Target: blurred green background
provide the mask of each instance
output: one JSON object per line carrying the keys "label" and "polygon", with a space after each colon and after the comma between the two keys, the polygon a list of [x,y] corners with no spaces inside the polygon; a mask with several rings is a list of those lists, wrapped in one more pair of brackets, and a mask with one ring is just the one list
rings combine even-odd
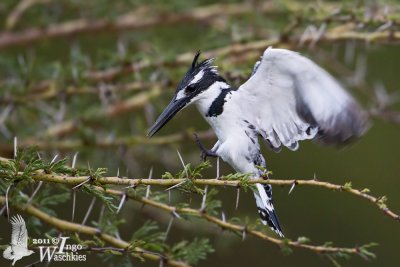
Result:
{"label": "blurred green background", "polygon": [[[71,157],[79,151],[78,165],[108,168],[110,174],[114,176],[119,168],[121,174],[132,178],[147,177],[150,167],[154,168],[154,177],[159,177],[166,171],[175,173],[182,168],[176,150],[180,151],[185,162],[196,164],[200,161],[198,148],[190,137],[161,146],[128,139],[132,136],[145,137],[147,129],[169,101],[177,84],[189,65],[173,63],[179,54],[193,55],[197,50],[208,51],[234,44],[244,44],[278,37],[298,17],[301,21],[287,37],[300,36],[308,26],[313,25],[318,29],[324,22],[320,18],[337,10],[346,14],[352,11],[363,19],[370,10],[382,10],[386,7],[397,16],[396,1],[345,1],[341,4],[330,2],[273,1],[267,10],[255,8],[265,2],[251,1],[224,1],[232,6],[246,4],[254,8],[238,15],[223,14],[230,9],[222,8],[211,18],[164,23],[161,19],[213,5],[214,1],[116,1],[92,0],[82,1],[40,1],[28,8],[9,32],[23,33],[28,28],[50,26],[77,19],[115,21],[123,14],[131,14],[139,23],[151,18],[160,20],[153,25],[124,29],[111,27],[52,38],[45,38],[23,44],[14,44],[0,49],[0,61],[0,157],[12,157],[13,136],[17,136],[20,145],[38,145],[42,157],[51,158],[56,154]],[[355,256],[348,261],[339,261],[345,266],[400,266],[398,254],[400,238],[400,224],[385,215],[368,202],[346,193],[334,192],[321,188],[297,186],[289,196],[287,187],[274,187],[275,206],[286,236],[292,239],[307,235],[315,245],[331,240],[336,246],[350,247],[372,242],[380,243],[373,251],[378,255],[376,259],[367,262]],[[341,184],[351,181],[355,188],[369,188],[374,196],[388,196],[388,206],[394,211],[400,211],[399,181],[400,165],[398,150],[400,146],[398,122],[387,121],[385,116],[372,116],[372,129],[360,140],[347,148],[322,147],[312,142],[303,142],[296,153],[284,149],[278,155],[264,148],[264,155],[275,179],[310,179],[315,176],[321,180]],[[324,67],[356,95],[367,109],[375,110],[383,100],[395,100],[399,85],[400,53],[398,44],[389,42],[370,43],[348,40],[337,42],[318,42],[314,45],[294,43],[291,48],[306,55]],[[198,236],[209,237],[216,251],[198,266],[332,266],[328,259],[300,249],[295,249],[293,254],[285,255],[275,245],[250,237],[243,241],[238,237],[221,231],[215,226],[207,223],[175,221],[170,234],[171,241]],[[223,76],[236,86],[244,82],[251,72],[253,64],[262,51],[256,49],[242,57],[232,52],[218,57],[215,62]],[[169,215],[146,206],[142,211],[138,203],[130,201],[123,208],[121,215],[127,222],[121,226],[121,237],[127,237],[145,221],[150,218],[159,222],[161,228],[167,228]],[[252,193],[241,191],[239,207],[235,209],[236,189],[220,188],[219,198],[223,201],[223,209],[227,217],[248,217],[251,222],[258,218]],[[201,132],[210,128],[192,106],[178,115],[158,135],[167,135],[189,130]],[[87,77],[87,71],[133,66],[138,62],[150,62],[151,66],[135,72],[126,71],[110,79],[94,80]],[[103,115],[108,109],[123,105],[124,101],[152,90],[156,92],[136,107],[112,116]],[[18,3],[13,0],[3,0],[0,4],[0,25],[5,25],[8,17]],[[66,121],[73,121],[73,130],[56,136],[49,134],[48,129]],[[190,202],[192,207],[198,207],[201,197],[174,192],[174,200]],[[77,218],[83,217],[91,199],[83,194],[78,196]],[[8,242],[11,227],[3,217],[0,221],[0,235],[3,243]],[[61,218],[70,218],[71,203],[60,207],[57,215]],[[94,255],[89,255],[86,266],[95,266],[103,262]],[[216,161],[212,160],[213,167],[204,176],[212,179],[216,174]],[[88,88],[89,93],[67,93],[72,88]],[[384,23],[374,23],[366,26],[366,31],[372,32]],[[221,161],[221,175],[234,171]],[[148,262],[141,263],[133,258],[134,265],[155,266],[159,263]],[[127,141],[111,145],[100,145],[101,141],[114,142],[120,138]],[[95,220],[100,208],[98,202],[90,218]],[[210,148],[217,139],[213,137],[204,141]],[[34,259],[25,258],[16,265],[29,264]],[[56,266],[67,266],[69,263],[51,263]],[[389,109],[396,115],[396,103]],[[8,262],[1,258],[0,265],[7,266]],[[54,96],[42,97],[46,92],[52,92]],[[31,237],[40,237],[40,233],[31,233]],[[339,24],[328,24],[328,29]],[[3,26],[2,35],[8,30]],[[163,61],[171,64],[157,64]]]}

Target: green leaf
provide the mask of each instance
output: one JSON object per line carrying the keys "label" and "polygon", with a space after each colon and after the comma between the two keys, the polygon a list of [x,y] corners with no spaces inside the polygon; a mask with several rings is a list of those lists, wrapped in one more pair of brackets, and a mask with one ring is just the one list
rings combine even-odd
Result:
{"label": "green leaf", "polygon": [[172,249],[173,258],[177,259],[182,260],[190,264],[196,265],[200,260],[206,259],[208,254],[214,252],[214,250],[210,244],[209,239],[203,238],[199,239],[195,238],[192,242],[182,241],[175,245]]}
{"label": "green leaf", "polygon": [[349,182],[345,183],[345,185],[343,187],[343,189],[350,190],[348,189],[352,189],[352,183],[350,182]]}
{"label": "green leaf", "polygon": [[115,200],[115,196],[108,194],[107,193],[103,191],[98,189],[92,185],[90,185],[86,184],[82,186],[83,191],[88,194],[94,196],[102,201],[108,209],[110,211],[113,213],[116,212],[116,211],[118,207],[112,202]]}
{"label": "green leaf", "polygon": [[92,220],[92,224],[96,227],[102,230],[102,231],[111,235],[114,235],[118,233],[119,226],[124,223],[126,222],[123,218],[119,218],[116,214],[106,209],[104,213],[99,222],[93,221]]}
{"label": "green leaf", "polygon": [[217,209],[222,207],[222,202],[219,200],[213,198],[218,194],[218,190],[214,188],[213,188],[207,192],[206,203],[205,209],[207,213],[214,216],[218,214],[218,213]]}
{"label": "green leaf", "polygon": [[165,251],[167,247],[167,246],[164,242],[165,236],[165,232],[159,230],[159,227],[156,222],[152,221],[146,221],[139,229],[134,232],[131,239],[131,243],[140,241],[143,242],[142,248],[154,251],[161,252]]}

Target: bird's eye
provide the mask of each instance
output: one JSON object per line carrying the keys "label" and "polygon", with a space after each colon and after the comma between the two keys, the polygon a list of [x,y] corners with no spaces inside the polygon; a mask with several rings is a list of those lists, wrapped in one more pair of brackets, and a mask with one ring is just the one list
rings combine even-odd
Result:
{"label": "bird's eye", "polygon": [[185,88],[185,92],[187,93],[191,93],[194,92],[196,88],[195,89],[194,85],[189,85]]}

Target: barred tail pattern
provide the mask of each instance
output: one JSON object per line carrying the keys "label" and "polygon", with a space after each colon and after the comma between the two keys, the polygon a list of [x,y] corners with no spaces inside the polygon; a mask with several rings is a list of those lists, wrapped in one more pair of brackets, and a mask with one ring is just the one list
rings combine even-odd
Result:
{"label": "barred tail pattern", "polygon": [[272,199],[272,186],[268,184],[263,185],[259,184],[256,184],[257,189],[254,193],[259,214],[261,218],[263,224],[268,226],[281,237],[284,237],[280,226],[279,221],[275,212]]}

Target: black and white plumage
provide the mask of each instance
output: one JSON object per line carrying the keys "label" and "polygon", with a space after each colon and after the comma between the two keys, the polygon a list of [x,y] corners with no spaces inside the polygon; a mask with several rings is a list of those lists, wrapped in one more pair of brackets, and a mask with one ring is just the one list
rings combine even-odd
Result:
{"label": "black and white plumage", "polygon": [[[191,67],[179,85],[171,102],[157,120],[149,131],[150,137],[160,130],[178,111],[194,102],[200,112],[214,130],[218,140],[209,153],[220,157],[237,171],[244,173],[251,173],[255,178],[263,175],[258,166],[266,167],[266,163],[260,151],[258,137],[262,138],[272,150],[279,151],[283,145],[291,150],[297,150],[299,141],[309,139],[316,139],[329,144],[338,144],[345,143],[363,134],[367,127],[367,115],[347,91],[329,74],[313,62],[297,53],[289,50],[268,48],[255,66],[251,78],[237,89],[232,88],[218,73],[216,67],[211,65],[214,59],[209,59],[197,64],[199,53],[195,57]],[[263,223],[269,225],[279,236],[284,237],[273,206],[271,185],[256,184],[257,189],[254,193],[259,213]]]}
{"label": "black and white plumage", "polygon": [[3,253],[3,257],[12,261],[13,259],[12,266],[14,266],[15,262],[19,260],[23,257],[31,255],[34,251],[28,249],[27,243],[28,239],[28,235],[24,219],[19,215],[12,217],[10,221],[12,226],[12,230],[11,243],[6,249]]}

